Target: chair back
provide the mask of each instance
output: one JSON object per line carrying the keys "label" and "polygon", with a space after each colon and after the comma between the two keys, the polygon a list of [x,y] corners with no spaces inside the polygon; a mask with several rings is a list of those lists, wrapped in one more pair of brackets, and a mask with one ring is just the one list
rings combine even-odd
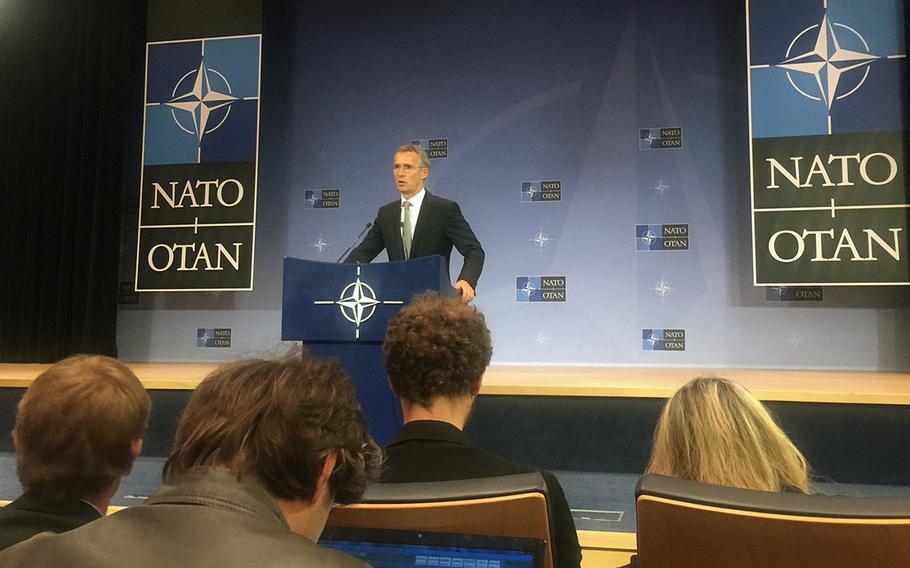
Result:
{"label": "chair back", "polygon": [[553,560],[546,486],[541,474],[533,473],[475,479],[424,483],[378,483],[370,486],[359,503],[351,505],[335,505],[326,526],[335,527],[400,530],[530,538],[546,542],[545,568],[552,568]]}
{"label": "chair back", "polygon": [[641,568],[678,567],[797,568],[814,567],[837,568],[857,568],[869,566],[894,568],[910,566],[910,497],[845,497],[757,491],[711,485],[657,475],[645,475],[636,489],[639,563]]}

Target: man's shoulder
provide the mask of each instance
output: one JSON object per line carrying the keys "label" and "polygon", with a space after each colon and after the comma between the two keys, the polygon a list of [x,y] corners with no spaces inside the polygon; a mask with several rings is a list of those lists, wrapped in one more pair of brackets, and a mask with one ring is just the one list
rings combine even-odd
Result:
{"label": "man's shoulder", "polygon": [[389,202],[385,204],[380,207],[380,211],[397,210],[401,209],[401,200],[400,198]]}
{"label": "man's shoulder", "polygon": [[497,453],[487,449],[475,446],[469,446],[478,463],[491,469],[496,469],[499,473],[496,475],[507,475],[529,473],[535,471],[534,469],[514,462]]}
{"label": "man's shoulder", "polygon": [[453,200],[434,193],[427,192],[426,201],[431,202],[434,207],[438,207],[449,208],[458,207],[458,203]]}
{"label": "man's shoulder", "polygon": [[[231,523],[213,519],[211,531],[200,531],[197,522],[181,523],[178,514],[168,528],[158,529],[161,521],[174,515],[157,516],[154,506],[143,505],[128,509],[94,523],[64,534],[44,533],[0,552],[0,566],[12,568],[50,568],[61,565],[98,567],[131,566],[142,568],[165,565],[193,565],[201,561],[220,557],[220,565],[224,568],[256,565],[265,568],[288,568],[300,566],[316,566],[334,568],[368,568],[366,564],[349,555],[322,547],[276,523],[248,522]],[[141,542],[146,546],[144,550],[135,546]],[[200,537],[194,541],[187,533]],[[188,540],[198,545],[189,547]]]}
{"label": "man's shoulder", "polygon": [[386,448],[387,457],[386,468],[381,477],[382,482],[400,483],[405,482],[427,482],[502,476],[536,471],[532,468],[517,464],[492,451],[468,444],[455,444],[442,441],[414,441],[397,446]]}
{"label": "man's shoulder", "polygon": [[59,507],[55,508],[48,503],[31,503],[21,498],[9,505],[0,509],[0,549],[6,548],[42,532],[61,533],[75,529],[101,516],[87,504],[80,508],[81,503],[62,503]]}

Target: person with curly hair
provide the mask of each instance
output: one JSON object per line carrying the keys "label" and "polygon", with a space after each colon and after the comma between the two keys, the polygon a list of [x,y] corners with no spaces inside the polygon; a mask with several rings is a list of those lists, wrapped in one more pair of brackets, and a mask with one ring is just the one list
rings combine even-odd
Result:
{"label": "person with curly hair", "polygon": [[368,435],[366,422],[346,374],[335,360],[317,360],[298,353],[276,360],[251,359],[223,365],[211,373],[194,391],[179,422],[173,448],[164,468],[164,486],[140,506],[130,508],[60,536],[44,534],[0,552],[0,565],[6,567],[53,568],[60,566],[93,568],[181,566],[256,567],[312,566],[350,568],[363,568],[367,565],[338,551],[319,548],[316,544],[334,502],[347,503],[357,500],[379,473],[382,452]]}
{"label": "person with curly hair", "polygon": [[[386,483],[429,482],[501,476],[536,471],[532,468],[513,463],[494,453],[470,444],[463,431],[481,386],[482,377],[492,357],[492,341],[482,313],[457,298],[443,299],[433,292],[419,295],[389,322],[383,348],[386,372],[393,392],[400,397],[404,425],[386,449],[386,463],[380,481]],[[540,471],[547,485],[552,513],[554,563],[559,568],[580,567],[581,553],[571,512],[560,484],[552,472]]]}

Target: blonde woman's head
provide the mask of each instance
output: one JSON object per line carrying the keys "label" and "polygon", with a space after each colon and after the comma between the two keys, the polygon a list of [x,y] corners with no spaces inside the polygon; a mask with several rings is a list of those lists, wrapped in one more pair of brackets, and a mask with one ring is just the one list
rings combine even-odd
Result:
{"label": "blonde woman's head", "polygon": [[769,491],[794,490],[808,493],[808,466],[806,460],[759,401],[742,386],[721,378],[696,378],[680,388],[664,407],[655,431],[651,459],[646,472],[720,485]]}

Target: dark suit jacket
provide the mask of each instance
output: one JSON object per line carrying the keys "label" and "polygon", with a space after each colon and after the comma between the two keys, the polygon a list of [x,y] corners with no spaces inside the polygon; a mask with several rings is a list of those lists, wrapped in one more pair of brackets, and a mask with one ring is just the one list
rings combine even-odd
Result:
{"label": "dark suit jacket", "polygon": [[93,506],[77,499],[73,500],[55,501],[45,499],[31,492],[27,492],[7,506],[0,508],[0,550],[22,541],[26,540],[39,533],[47,531],[58,533],[69,531],[97,519],[102,516]]}
{"label": "dark suit jacket", "polygon": [[[387,459],[380,481],[386,483],[428,482],[480,478],[531,472],[536,470],[511,462],[492,452],[471,445],[462,431],[447,422],[425,420],[406,423],[385,450]],[[556,568],[576,568],[580,566],[581,552],[575,527],[565,495],[556,477],[550,472],[540,471],[547,485],[553,518],[551,524],[553,531],[554,562]]]}
{"label": "dark suit jacket", "polygon": [[183,474],[171,485],[165,485],[142,505],[129,508],[64,534],[43,534],[0,552],[0,566],[5,568],[135,568],[185,567],[204,568],[289,568],[308,567],[331,568],[369,568],[366,564],[338,551],[321,548],[306,538],[291,531],[274,498],[250,477],[240,480],[228,471],[202,466]]}
{"label": "dark suit jacket", "polygon": [[[427,191],[423,200],[412,240],[411,258],[438,255],[444,256],[448,268],[453,245],[464,258],[464,265],[457,280],[465,280],[475,289],[483,267],[485,255],[479,242],[456,202],[436,196]],[[386,250],[390,261],[405,260],[400,228],[401,200],[399,199],[380,208],[378,214],[364,240],[345,258],[344,262],[371,262],[382,250]]]}

